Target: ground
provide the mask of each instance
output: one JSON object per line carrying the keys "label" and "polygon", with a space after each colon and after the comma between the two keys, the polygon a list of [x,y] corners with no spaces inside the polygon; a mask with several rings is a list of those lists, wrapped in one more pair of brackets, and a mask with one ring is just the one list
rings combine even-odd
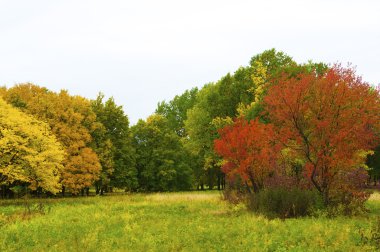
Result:
{"label": "ground", "polygon": [[361,234],[369,235],[376,216],[380,216],[380,194],[373,194],[367,204],[370,213],[357,217],[339,217],[335,218],[315,217],[282,220],[278,219],[270,220],[247,211],[243,205],[233,206],[221,200],[221,194],[215,190],[211,192],[161,193],[153,194],[138,194],[98,197],[87,197],[58,199],[30,200],[26,205],[24,200],[0,200],[0,224],[1,228],[0,251],[324,251],[374,251],[375,247],[369,243],[364,243]]}

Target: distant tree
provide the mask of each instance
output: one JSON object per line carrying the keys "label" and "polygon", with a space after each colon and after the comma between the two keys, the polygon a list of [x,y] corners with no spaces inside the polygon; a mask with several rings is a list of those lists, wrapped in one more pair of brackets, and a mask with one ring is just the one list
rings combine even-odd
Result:
{"label": "distant tree", "polygon": [[210,169],[216,170],[220,169],[216,167],[212,167],[213,161],[212,141],[213,141],[215,133],[215,129],[211,124],[212,118],[206,109],[197,106],[188,111],[188,120],[185,121],[185,126],[187,131],[189,135],[189,139],[184,139],[184,145],[186,149],[191,155],[193,157],[195,166],[193,166],[193,169],[196,181],[197,187],[203,189],[204,185],[208,184],[209,186],[214,184],[215,180],[214,176],[207,176],[209,175],[213,175],[213,172],[206,172]]}
{"label": "distant tree", "polygon": [[198,91],[197,87],[190,90],[186,90],[183,94],[175,96],[172,101],[166,102],[164,101],[159,103],[155,113],[163,116],[167,119],[169,127],[176,132],[178,136],[183,137],[187,136],[185,129],[184,121],[187,119],[187,111],[194,106]]}
{"label": "distant tree", "polygon": [[[97,142],[100,152],[107,156],[105,167],[109,167],[102,173],[99,183],[100,187],[104,187],[108,184],[119,188],[123,188],[127,190],[134,190],[138,188],[137,171],[135,165],[135,151],[132,145],[132,136],[129,127],[129,121],[128,117],[124,112],[122,106],[118,106],[112,97],[105,101],[104,100],[104,95],[100,93],[96,100],[92,101],[92,108],[96,115],[98,120],[104,127],[103,131],[98,131],[96,136],[94,138]],[[112,156],[112,162],[110,159]]]}
{"label": "distant tree", "polygon": [[46,121],[50,126],[53,132],[57,138],[64,147],[68,155],[64,161],[64,169],[62,175],[62,192],[64,193],[67,188],[71,193],[77,194],[82,190],[92,185],[99,177],[101,168],[97,154],[90,148],[91,140],[92,142],[91,133],[98,126],[95,124],[96,116],[92,111],[90,102],[85,98],[78,96],[70,96],[67,91],[62,90],[60,93],[55,93],[41,87],[31,84],[21,84],[8,89],[4,97],[8,102],[17,107],[41,120]]}
{"label": "distant tree", "polygon": [[367,159],[367,163],[366,163],[369,168],[369,173],[370,177],[376,187],[378,181],[380,180],[380,145],[378,145],[372,155],[368,155]]}
{"label": "distant tree", "polygon": [[136,165],[138,172],[139,189],[145,191],[165,191],[190,189],[192,186],[192,171],[187,162],[187,154],[182,146],[179,136],[170,129],[168,121],[160,115],[151,115],[146,121],[140,120],[136,125],[132,127],[133,137],[133,144],[136,150]]}
{"label": "distant tree", "polygon": [[90,146],[96,153],[98,155],[101,166],[101,172],[98,180],[95,182],[96,194],[103,194],[104,191],[107,191],[111,181],[111,177],[114,171],[114,158],[115,150],[111,140],[107,135],[105,126],[100,122],[97,117],[97,121],[99,124],[96,129],[91,132],[92,140]]}
{"label": "distant tree", "polygon": [[280,51],[277,51],[273,48],[272,48],[254,56],[251,58],[250,65],[254,68],[258,67],[258,63],[266,69],[266,73],[264,73],[268,76],[278,76],[282,74],[282,72],[287,71],[291,71],[289,70],[297,66],[297,64],[291,57]]}
{"label": "distant tree", "polygon": [[46,123],[39,121],[31,116],[24,113],[8,104],[0,97],[0,181],[2,194],[3,198],[11,186],[23,185],[34,191],[42,191],[54,193],[59,192],[61,185],[60,181],[63,169],[62,163],[66,155],[65,151],[51,132],[50,128]]}

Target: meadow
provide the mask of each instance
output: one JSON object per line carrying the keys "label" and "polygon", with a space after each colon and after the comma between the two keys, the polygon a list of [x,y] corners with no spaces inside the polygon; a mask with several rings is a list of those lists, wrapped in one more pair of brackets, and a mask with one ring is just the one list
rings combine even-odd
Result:
{"label": "meadow", "polygon": [[363,242],[362,234],[369,235],[374,221],[380,214],[380,193],[373,194],[367,203],[369,213],[361,216],[328,218],[323,216],[292,219],[270,219],[248,212],[243,205],[231,205],[222,200],[219,191],[204,192],[137,194],[96,197],[87,197],[52,199],[29,199],[27,203],[22,199],[0,201],[0,251],[376,251],[373,244]]}

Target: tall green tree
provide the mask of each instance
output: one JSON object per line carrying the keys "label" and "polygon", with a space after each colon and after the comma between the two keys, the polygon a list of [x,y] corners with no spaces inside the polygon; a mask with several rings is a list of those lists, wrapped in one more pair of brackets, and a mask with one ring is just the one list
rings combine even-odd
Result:
{"label": "tall green tree", "polygon": [[[123,188],[127,190],[136,190],[138,186],[137,173],[135,165],[135,151],[132,145],[131,138],[131,133],[129,127],[129,120],[122,107],[117,105],[112,97],[105,101],[104,100],[104,95],[100,93],[96,100],[92,101],[92,108],[96,115],[98,120],[104,127],[104,131],[99,131],[97,136],[95,138],[100,149],[106,150],[105,156],[112,156],[113,159],[112,164],[113,168],[110,168],[103,174],[100,182],[104,184],[105,183],[119,188]],[[102,144],[107,146],[101,146]],[[108,165],[111,167],[111,163]]]}
{"label": "tall green tree", "polygon": [[375,186],[377,185],[377,183],[380,179],[380,145],[376,147],[373,154],[368,156],[367,158],[367,162],[366,163],[369,168],[369,174],[372,181]]}
{"label": "tall green tree", "polygon": [[159,103],[155,112],[155,113],[163,116],[167,119],[169,127],[170,128],[177,133],[178,136],[183,137],[187,136],[185,128],[184,122],[187,118],[187,111],[193,107],[195,103],[197,94],[198,92],[198,88],[194,88],[190,90],[186,90],[183,94],[175,96],[171,101],[167,102],[163,101]]}
{"label": "tall green tree", "polygon": [[192,186],[192,171],[188,163],[187,154],[181,143],[179,136],[171,130],[167,119],[160,115],[151,115],[146,121],[140,120],[136,125],[132,127],[133,135],[133,143],[136,150],[136,166],[138,171],[139,189],[143,191],[166,191],[190,189]]}

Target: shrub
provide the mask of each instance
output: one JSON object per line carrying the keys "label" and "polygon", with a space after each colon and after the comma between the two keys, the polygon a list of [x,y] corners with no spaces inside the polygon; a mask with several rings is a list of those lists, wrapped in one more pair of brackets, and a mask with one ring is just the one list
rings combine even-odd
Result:
{"label": "shrub", "polygon": [[268,217],[272,217],[289,218],[294,217],[305,216],[311,214],[314,210],[323,208],[323,203],[321,196],[317,192],[309,190],[303,190],[295,188],[288,190],[280,188],[273,189],[267,189],[255,194],[250,195],[248,199],[248,208],[253,211],[266,215]]}
{"label": "shrub", "polygon": [[362,169],[358,169],[351,172],[340,174],[339,173],[338,178],[332,185],[332,189],[330,193],[330,200],[328,210],[328,214],[332,216],[341,215],[349,215],[347,216],[358,215],[367,212],[367,210],[365,207],[365,202],[369,199],[370,194],[366,188],[366,183],[369,177],[366,170]]}
{"label": "shrub", "polygon": [[327,211],[329,216],[334,216],[343,215],[350,216],[359,215],[368,212],[365,206],[365,202],[369,199],[370,193],[365,191],[343,191],[336,195],[332,202],[328,205]]}
{"label": "shrub", "polygon": [[239,183],[236,183],[236,181],[229,181],[227,180],[226,186],[224,190],[222,192],[222,198],[230,203],[234,204],[235,205],[244,202],[247,196],[246,195],[248,194],[247,187],[241,184],[239,180]]}

